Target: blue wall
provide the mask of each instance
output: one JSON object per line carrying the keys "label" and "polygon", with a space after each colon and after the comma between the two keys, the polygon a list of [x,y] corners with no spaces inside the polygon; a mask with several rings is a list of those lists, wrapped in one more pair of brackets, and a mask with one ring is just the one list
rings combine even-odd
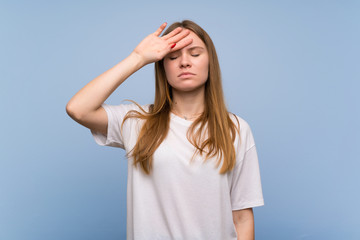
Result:
{"label": "blue wall", "polygon": [[[360,1],[239,1],[229,2],[184,0],[163,2],[137,1],[123,3],[119,1],[52,1],[0,1],[0,75],[1,79],[0,96],[1,123],[0,154],[0,239],[9,240],[67,239],[71,240],[126,239],[126,194],[127,162],[121,149],[100,147],[94,142],[89,131],[69,118],[65,111],[66,102],[88,82],[126,57],[144,37],[154,31],[165,21],[169,23],[188,18],[200,24],[210,34],[217,48],[221,66],[227,103],[230,110],[244,118],[252,128],[258,150],[265,205],[254,209],[256,236],[258,240],[319,239],[360,239],[359,216],[360,212],[359,173],[359,134],[360,26]],[[148,65],[132,76],[105,102],[116,105],[128,97],[142,104],[152,102],[154,89],[153,65]]]}

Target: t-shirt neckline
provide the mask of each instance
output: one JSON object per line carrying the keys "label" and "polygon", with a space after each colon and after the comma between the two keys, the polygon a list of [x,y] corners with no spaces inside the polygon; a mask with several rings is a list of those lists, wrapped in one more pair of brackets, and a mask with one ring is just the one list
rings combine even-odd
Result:
{"label": "t-shirt neckline", "polygon": [[171,112],[170,113],[171,119],[177,122],[178,123],[179,123],[186,126],[190,126],[193,122],[194,121],[183,119],[185,118],[182,118],[179,116]]}

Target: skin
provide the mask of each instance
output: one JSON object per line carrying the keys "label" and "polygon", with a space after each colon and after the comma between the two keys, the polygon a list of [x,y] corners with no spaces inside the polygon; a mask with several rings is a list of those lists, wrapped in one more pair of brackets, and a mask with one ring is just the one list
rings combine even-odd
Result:
{"label": "skin", "polygon": [[[123,60],[88,83],[74,95],[66,105],[66,111],[71,118],[80,124],[94,131],[107,135],[107,128],[108,120],[107,115],[104,109],[101,105],[128,77],[147,64],[160,60],[170,53],[178,50],[188,45],[192,42],[191,38],[184,39],[191,31],[180,28],[176,28],[168,34],[162,37],[159,37],[161,33],[165,28],[167,24],[164,23],[153,33],[144,38],[128,57]],[[177,45],[173,48],[170,47],[175,43]]]}
{"label": "skin", "polygon": [[[108,120],[107,114],[101,104],[131,75],[144,66],[150,63],[161,60],[166,56],[164,62],[169,83],[173,88],[174,106],[174,110],[181,114],[190,116],[203,111],[204,103],[204,84],[207,78],[208,64],[208,56],[206,51],[202,51],[197,57],[193,56],[198,54],[199,49],[191,49],[192,47],[197,46],[205,47],[204,43],[192,32],[186,29],[176,28],[167,35],[160,37],[167,24],[164,23],[153,33],[144,38],[128,57],[123,60],[88,83],[73,96],[66,105],[66,111],[70,117],[80,124],[94,131],[107,135]],[[254,222],[252,209],[241,210],[233,211],[233,219],[239,239],[249,240],[254,238]],[[183,71],[189,71],[196,75],[186,78],[181,78],[177,76]],[[170,57],[175,57],[176,54],[176,59],[170,59]],[[176,43],[174,48],[170,47]]]}
{"label": "skin", "polygon": [[254,226],[254,220],[253,209],[251,208],[247,208],[249,209],[236,210],[232,212],[233,214],[233,219],[235,227],[237,234],[237,239],[240,240],[253,240],[255,239]]}
{"label": "skin", "polygon": [[[170,86],[172,86],[172,93],[174,104],[174,113],[189,117],[194,116],[203,111],[204,107],[204,102],[205,84],[208,78],[209,64],[209,56],[205,44],[194,32],[190,31],[189,35],[183,40],[192,39],[192,43],[185,47],[172,52],[165,56],[164,61],[164,66],[167,79]],[[185,72],[191,73],[192,74],[179,76]]]}

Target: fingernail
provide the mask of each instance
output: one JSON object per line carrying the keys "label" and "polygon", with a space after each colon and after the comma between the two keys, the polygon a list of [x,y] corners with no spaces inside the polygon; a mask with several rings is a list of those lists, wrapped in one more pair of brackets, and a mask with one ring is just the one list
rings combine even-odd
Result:
{"label": "fingernail", "polygon": [[170,47],[173,48],[176,46],[176,43],[175,43]]}

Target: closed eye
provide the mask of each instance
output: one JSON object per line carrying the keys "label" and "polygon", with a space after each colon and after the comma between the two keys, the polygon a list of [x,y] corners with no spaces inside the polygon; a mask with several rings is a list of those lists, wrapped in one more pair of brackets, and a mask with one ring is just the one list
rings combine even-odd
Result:
{"label": "closed eye", "polygon": [[[177,56],[176,56],[167,57],[171,60],[173,60],[177,59]],[[197,57],[201,54],[191,54],[191,56],[196,57]]]}

